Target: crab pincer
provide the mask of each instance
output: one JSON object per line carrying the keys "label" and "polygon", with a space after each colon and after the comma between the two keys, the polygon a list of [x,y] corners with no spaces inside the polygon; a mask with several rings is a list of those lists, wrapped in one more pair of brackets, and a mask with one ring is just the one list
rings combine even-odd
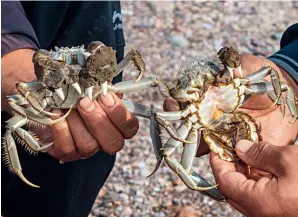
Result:
{"label": "crab pincer", "polygon": [[236,70],[239,74],[241,78],[243,76],[242,71],[240,59],[240,54],[232,47],[222,47],[218,52],[218,57],[229,72],[232,79],[234,78],[234,70]]}

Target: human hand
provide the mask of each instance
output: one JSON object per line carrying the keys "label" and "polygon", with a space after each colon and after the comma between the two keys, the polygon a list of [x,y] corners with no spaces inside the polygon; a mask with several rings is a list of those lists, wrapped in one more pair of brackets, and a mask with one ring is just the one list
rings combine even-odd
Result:
{"label": "human hand", "polygon": [[[265,142],[267,141],[275,145],[289,145],[294,143],[298,135],[298,122],[291,124],[288,122],[293,119],[286,105],[284,120],[282,120],[280,106],[276,106],[270,107],[274,103],[267,95],[267,94],[251,96],[246,102],[239,110],[249,114],[254,118],[261,127],[261,136]],[[293,88],[298,96],[298,87],[297,85],[286,72],[281,69],[274,63],[268,59],[251,55],[243,54],[241,57],[241,62],[243,74],[244,76],[252,73],[258,70],[264,66],[270,66],[274,68],[279,74],[282,81],[286,81]],[[179,105],[176,101],[171,98],[167,98],[164,103],[164,109],[168,111],[171,110],[179,110]],[[201,156],[210,152],[209,148],[205,142],[201,140],[201,143],[197,152],[197,156]],[[252,170],[252,174],[257,171]],[[268,75],[267,79],[270,79]]]}
{"label": "human hand", "polygon": [[242,161],[251,166],[260,170],[268,172],[268,174],[257,180],[249,179],[246,174],[246,168],[223,160],[216,154],[212,152],[210,159],[211,166],[219,189],[226,198],[227,202],[243,214],[248,217],[296,217],[298,213],[298,166],[297,162],[298,152],[298,146],[293,145],[285,146],[276,146],[266,142],[261,142],[254,144],[252,141],[242,140],[236,144],[236,152]]}
{"label": "human hand", "polygon": [[[72,161],[93,156],[99,149],[110,154],[114,154],[122,149],[125,140],[133,137],[138,132],[138,120],[135,116],[128,112],[118,96],[112,93],[107,93],[107,95],[103,96],[96,100],[91,101],[85,96],[80,102],[77,110],[73,110],[66,119],[52,126],[52,130],[47,130],[47,132],[40,130],[38,134],[43,132],[41,136],[47,139],[48,143],[53,138],[54,144],[48,151],[49,154],[62,162]],[[53,112],[60,113],[63,111],[54,108]]]}

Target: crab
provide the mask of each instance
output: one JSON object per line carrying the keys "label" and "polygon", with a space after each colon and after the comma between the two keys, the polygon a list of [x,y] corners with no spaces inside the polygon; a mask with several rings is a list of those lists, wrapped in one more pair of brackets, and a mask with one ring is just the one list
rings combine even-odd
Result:
{"label": "crab", "polygon": [[[293,124],[298,119],[294,93],[291,87],[281,81],[278,72],[273,68],[269,66],[263,67],[257,71],[247,76],[243,77],[241,66],[240,55],[233,47],[224,47],[217,52],[218,56],[225,69],[221,69],[213,63],[203,59],[193,58],[184,62],[178,73],[177,84],[168,91],[170,96],[181,104],[184,109],[177,111],[154,111],[154,120],[168,132],[170,138],[163,143],[164,138],[158,138],[159,145],[154,145],[156,156],[158,161],[154,170],[149,176],[153,175],[157,170],[163,159],[172,170],[177,173],[190,190],[201,191],[216,200],[224,201],[224,197],[215,190],[217,185],[212,186],[192,170],[192,166],[201,138],[206,142],[210,150],[216,153],[224,160],[234,162],[240,159],[236,155],[235,148],[236,142],[242,139],[250,140],[254,142],[258,142],[262,140],[260,133],[260,127],[250,115],[238,110],[243,105],[250,96],[257,94],[267,94],[273,101],[273,105],[277,104],[282,106],[282,117],[284,117],[285,111],[282,93],[286,91],[286,102],[293,119],[289,122]],[[176,161],[172,156],[180,145],[184,147],[180,162]],[[177,129],[174,128],[170,121],[178,121],[183,119],[184,123]],[[271,81],[263,79],[269,74]]]}
{"label": "crab", "polygon": [[[8,102],[12,109],[13,117],[7,121],[7,127],[4,139],[4,158],[10,170],[18,175],[24,182],[33,187],[40,187],[27,180],[23,174],[17,151],[15,140],[19,141],[31,152],[46,152],[54,143],[41,145],[37,137],[32,132],[24,130],[22,127],[29,124],[53,125],[66,118],[71,109],[75,109],[77,104],[82,97],[86,96],[93,100],[108,91],[118,94],[123,94],[149,88],[157,87],[160,93],[165,97],[170,96],[182,104],[184,109],[177,111],[168,112],[156,110],[148,106],[125,100],[122,101],[129,111],[136,115],[150,120],[150,132],[157,163],[155,169],[148,177],[154,174],[158,169],[163,159],[171,169],[175,171],[189,189],[202,192],[216,200],[224,201],[224,198],[215,186],[210,184],[202,177],[191,169],[201,137],[206,141],[212,151],[218,153],[221,158],[228,161],[235,161],[237,157],[234,150],[236,141],[244,138],[254,141],[260,141],[259,128],[252,117],[237,110],[252,94],[262,94],[266,93],[273,99],[274,103],[284,106],[281,92],[287,92],[286,102],[293,117],[293,124],[297,119],[297,112],[294,102],[294,92],[286,83],[280,81],[278,73],[272,67],[264,67],[252,74],[242,77],[241,64],[238,52],[231,47],[224,47],[218,52],[218,56],[225,68],[221,69],[214,64],[206,60],[195,58],[184,62],[178,74],[177,83],[172,88],[159,79],[152,77],[143,78],[146,67],[141,55],[137,50],[131,49],[122,61],[117,64],[114,50],[99,41],[90,42],[86,50],[83,46],[68,48],[55,48],[55,51],[37,50],[33,57],[37,81],[26,83],[16,83],[17,93],[8,97]],[[133,64],[139,72],[139,77],[135,80],[123,81],[113,85],[111,79]],[[173,159],[172,155],[181,144],[184,148],[180,162]],[[52,108],[69,109],[64,115],[53,120],[52,116],[59,115],[50,111]],[[181,121],[185,122],[176,130],[169,121]],[[161,133],[164,128],[171,137],[165,143]],[[263,80],[267,75],[271,75],[271,81]],[[241,77],[233,78],[236,70]]]}
{"label": "crab", "polygon": [[[129,51],[123,60],[118,65],[115,56],[116,51],[99,41],[95,41],[90,43],[86,49],[82,46],[68,48],[64,47],[49,51],[42,49],[38,50],[34,53],[32,61],[34,65],[35,73],[38,80],[26,83],[16,83],[17,94],[8,96],[8,103],[12,110],[13,117],[7,121],[6,132],[3,139],[4,155],[4,161],[7,165],[10,171],[16,174],[27,184],[33,187],[40,187],[28,181],[23,174],[17,151],[15,140],[24,146],[30,153],[45,152],[54,144],[41,144],[40,139],[32,132],[21,128],[31,124],[44,125],[52,125],[57,123],[66,118],[72,109],[75,109],[80,99],[86,96],[93,100],[100,96],[101,94],[105,95],[109,91],[116,93],[125,93],[158,85],[158,80],[152,77],[142,79],[146,67],[139,51],[133,49]],[[132,65],[135,66],[139,73],[139,77],[134,81],[125,81],[112,85],[112,79],[118,75],[124,69]],[[61,116],[50,111],[53,108],[68,109],[65,115]],[[50,117],[56,117],[57,119],[53,119]]]}

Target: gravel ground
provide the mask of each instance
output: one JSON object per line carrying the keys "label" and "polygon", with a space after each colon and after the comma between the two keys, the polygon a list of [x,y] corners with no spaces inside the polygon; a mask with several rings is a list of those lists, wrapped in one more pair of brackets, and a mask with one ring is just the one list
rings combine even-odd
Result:
{"label": "gravel ground", "polygon": [[[278,50],[282,32],[297,20],[298,2],[152,2],[122,2],[122,16],[127,48],[135,48],[140,49],[147,65],[147,72],[145,76],[153,75],[170,83],[176,75],[182,62],[187,59],[194,56],[203,56],[217,62],[216,55],[217,50],[223,46],[230,45],[236,48],[239,52],[267,56]],[[156,161],[154,156],[149,134],[149,122],[140,118],[140,130],[134,138],[128,141],[123,149],[117,156],[116,164],[107,182],[99,193],[89,217],[96,216],[143,217],[147,216],[162,217],[174,217],[183,207],[192,206],[197,210],[196,216],[215,217],[223,216],[238,217],[243,216],[227,204],[214,201],[199,193],[194,192],[186,188],[173,172],[171,172],[164,163],[153,177],[146,179],[147,175],[153,170]],[[160,109],[162,108],[163,99],[157,91],[153,89],[127,95],[125,98]],[[205,177],[209,181],[214,183],[213,176],[209,164],[208,155],[195,160],[194,170]],[[137,72],[130,72],[124,75],[125,80],[137,78]]]}

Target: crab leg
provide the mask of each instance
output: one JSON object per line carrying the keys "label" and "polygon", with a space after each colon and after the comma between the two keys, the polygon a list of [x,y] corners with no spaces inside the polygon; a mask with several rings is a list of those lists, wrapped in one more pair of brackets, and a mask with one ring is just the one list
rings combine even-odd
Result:
{"label": "crab leg", "polygon": [[42,116],[37,112],[33,109],[29,107],[25,111],[28,118],[29,119],[35,122],[45,125],[50,125],[50,126],[55,124],[65,119],[70,113],[72,109],[72,107],[70,107],[70,108],[64,115],[57,119],[53,120],[49,118],[46,118]]}
{"label": "crab leg", "polygon": [[256,83],[248,85],[247,86],[244,90],[244,92],[246,95],[253,94],[264,94],[269,92],[273,92],[274,90],[274,88],[271,82],[259,82],[261,83]]}
{"label": "crab leg", "polygon": [[20,164],[20,163],[16,146],[15,142],[11,134],[12,133],[11,130],[7,129],[5,134],[4,145],[4,150],[5,156],[4,158],[8,165],[10,170],[16,173],[22,181],[23,181],[27,184],[33,187],[39,188],[40,187],[36,185],[27,180],[22,173],[22,168]]}
{"label": "crab leg", "polygon": [[155,116],[155,120],[162,126],[165,128],[170,135],[170,136],[176,140],[187,144],[190,144],[193,143],[182,138],[181,137],[179,133],[177,131],[172,125],[169,121],[164,118],[159,116]]}
{"label": "crab leg", "polygon": [[165,157],[165,160],[166,162],[173,171],[175,171],[182,180],[188,187],[189,188],[193,190],[200,191],[207,191],[212,189],[216,187],[218,185],[208,187],[204,187],[198,186],[194,180],[193,180],[189,174],[180,163],[179,164],[176,160],[169,158],[171,157]]}
{"label": "crab leg", "polygon": [[168,111],[166,112],[158,111],[154,113],[159,117],[161,117],[167,120],[180,120],[186,117],[191,114],[194,114],[197,110],[195,106],[193,105],[189,105],[191,106],[187,106],[185,109],[178,111]]}
{"label": "crab leg", "polygon": [[135,83],[136,82],[132,80],[124,81],[117,83],[114,85],[110,85],[108,86],[108,90],[115,93],[128,93],[133,92],[139,90],[145,89],[153,87],[156,87],[158,84],[159,83],[157,79],[153,77],[146,77],[148,78],[141,79],[139,82]]}
{"label": "crab leg", "polygon": [[157,163],[153,171],[147,177],[147,178],[151,176],[156,172],[160,165],[162,161],[162,155],[160,151],[162,148],[162,144],[160,134],[160,129],[158,124],[154,117],[154,109],[144,105],[132,102],[126,100],[122,100],[123,103],[130,112],[137,116],[143,117],[149,119],[150,119],[150,133],[155,155],[157,160]]}
{"label": "crab leg", "polygon": [[141,79],[143,75],[146,70],[146,67],[144,62],[139,51],[135,50],[131,49],[133,50],[130,50],[122,61],[118,64],[116,70],[115,75],[114,77],[118,75],[121,71],[133,64],[137,69],[139,72],[139,77],[134,81],[137,82]]}
{"label": "crab leg", "polygon": [[59,116],[59,114],[48,112],[43,110],[42,103],[30,92],[29,88],[28,88],[26,83],[17,83],[16,85],[17,89],[25,98],[34,109],[39,112],[46,115],[51,116]]}
{"label": "crab leg", "polygon": [[153,145],[154,151],[156,158],[157,162],[154,169],[147,177],[148,178],[154,174],[158,169],[162,161],[162,157],[163,157],[160,150],[162,149],[162,143],[160,135],[160,129],[158,124],[153,116],[151,117],[150,128],[150,132],[151,138]]}
{"label": "crab leg", "polygon": [[[283,98],[280,98],[277,103],[277,104],[282,106],[281,107],[282,118],[284,118],[285,114],[285,105],[283,101]],[[267,95],[274,101],[276,100],[276,96],[274,92],[267,92]]]}
{"label": "crab leg", "polygon": [[266,66],[264,67],[263,67],[257,71],[248,75],[244,77],[244,79],[248,79],[248,82],[251,83],[257,83],[259,82],[268,75],[270,74],[271,67],[267,66]]}
{"label": "crab leg", "polygon": [[66,114],[59,118],[54,120],[45,117],[39,114],[34,108],[30,107],[29,107],[25,109],[24,108],[13,103],[9,103],[12,109],[24,116],[27,120],[27,118],[32,121],[35,122],[46,125],[53,125],[61,121],[67,117],[70,113],[72,109],[71,107]]}
{"label": "crab leg", "polygon": [[293,123],[298,119],[297,108],[296,110],[295,100],[295,96],[293,91],[292,88],[288,87],[287,88],[287,92],[286,101],[291,114],[293,118],[293,120],[288,123]]}
{"label": "crab leg", "polygon": [[130,112],[137,116],[138,116],[149,119],[153,116],[154,112],[155,111],[151,108],[147,106],[140,104],[136,103],[126,100],[123,99],[122,101],[125,106],[128,110]]}
{"label": "crab leg", "polygon": [[196,155],[200,140],[201,135],[201,131],[198,130],[193,128],[190,132],[187,138],[187,140],[194,142],[191,144],[186,144],[184,147],[181,159],[181,164],[189,174],[191,171],[192,165]]}
{"label": "crab leg", "polygon": [[273,89],[277,97],[272,106],[276,105],[276,104],[279,100],[281,98],[282,92],[282,83],[279,76],[278,72],[273,68],[268,66],[266,66],[255,72],[251,74],[246,76],[245,79],[248,79],[250,84],[257,83],[258,83],[264,78],[268,75],[272,76],[271,77],[271,81],[273,86]]}
{"label": "crab leg", "polygon": [[[168,140],[165,144],[161,151],[163,156],[170,156],[182,142],[174,139],[172,137],[168,139]],[[190,121],[186,121],[184,124],[179,127],[177,131],[179,135],[180,135],[182,139],[186,139],[189,134],[190,131],[192,127],[192,122]]]}
{"label": "crab leg", "polygon": [[10,169],[11,170],[17,174],[25,183],[33,187],[35,187],[39,188],[39,186],[33,184],[26,179],[21,172],[22,170],[19,159],[17,151],[15,142],[12,136],[12,132],[15,132],[15,135],[20,138],[25,145],[31,150],[36,152],[41,151],[43,151],[49,148],[53,143],[48,144],[42,147],[41,147],[36,139],[28,132],[21,128],[23,125],[27,124],[28,120],[27,117],[23,117],[19,115],[15,115],[15,116],[8,120],[7,123],[7,128],[4,139],[4,153],[6,162]]}
{"label": "crab leg", "polygon": [[[202,177],[198,174],[192,171],[190,176],[194,182],[195,182],[197,186],[208,187],[212,186]],[[205,191],[201,192],[212,198],[219,201],[225,201],[225,197],[215,188]]]}
{"label": "crab leg", "polygon": [[126,69],[132,65],[132,61],[130,55],[127,54],[122,61],[118,63],[116,69],[114,77],[117,77],[115,76],[119,75],[119,73],[125,69]]}
{"label": "crab leg", "polygon": [[[280,104],[283,106],[282,98],[277,98],[280,96],[274,94],[275,91],[274,86],[275,85],[270,82],[263,82],[259,83],[251,84],[245,89],[245,94],[262,94],[267,93],[271,99],[275,100],[276,104]],[[288,107],[293,118],[293,120],[289,123],[294,123],[298,118],[297,111],[295,103],[295,98],[294,93],[291,87],[287,86],[285,83],[281,82],[280,89],[281,89],[281,93],[283,92],[287,92],[286,100],[287,104]],[[284,112],[284,108],[282,108],[282,114],[284,117],[285,110]]]}
{"label": "crab leg", "polygon": [[7,127],[11,132],[15,132],[17,136],[19,136],[25,143],[27,145],[34,151],[36,152],[41,151],[43,151],[51,146],[54,143],[51,143],[42,147],[40,147],[40,146],[36,140],[33,135],[21,128],[23,126],[28,123],[28,121],[27,117],[23,117],[19,115],[14,115],[12,118],[7,121],[6,120],[7,126]]}
{"label": "crab leg", "polygon": [[22,127],[23,126],[27,123],[28,123],[28,120],[26,116],[22,116],[17,114],[13,116],[13,117],[6,121],[7,125],[7,128],[13,132],[14,131],[18,128]]}
{"label": "crab leg", "polygon": [[22,140],[26,142],[25,144],[29,146],[31,150],[33,150],[35,152],[44,151],[46,150],[54,144],[53,142],[43,146],[40,146],[38,142],[30,133],[25,130],[21,128],[17,128],[15,132]]}

